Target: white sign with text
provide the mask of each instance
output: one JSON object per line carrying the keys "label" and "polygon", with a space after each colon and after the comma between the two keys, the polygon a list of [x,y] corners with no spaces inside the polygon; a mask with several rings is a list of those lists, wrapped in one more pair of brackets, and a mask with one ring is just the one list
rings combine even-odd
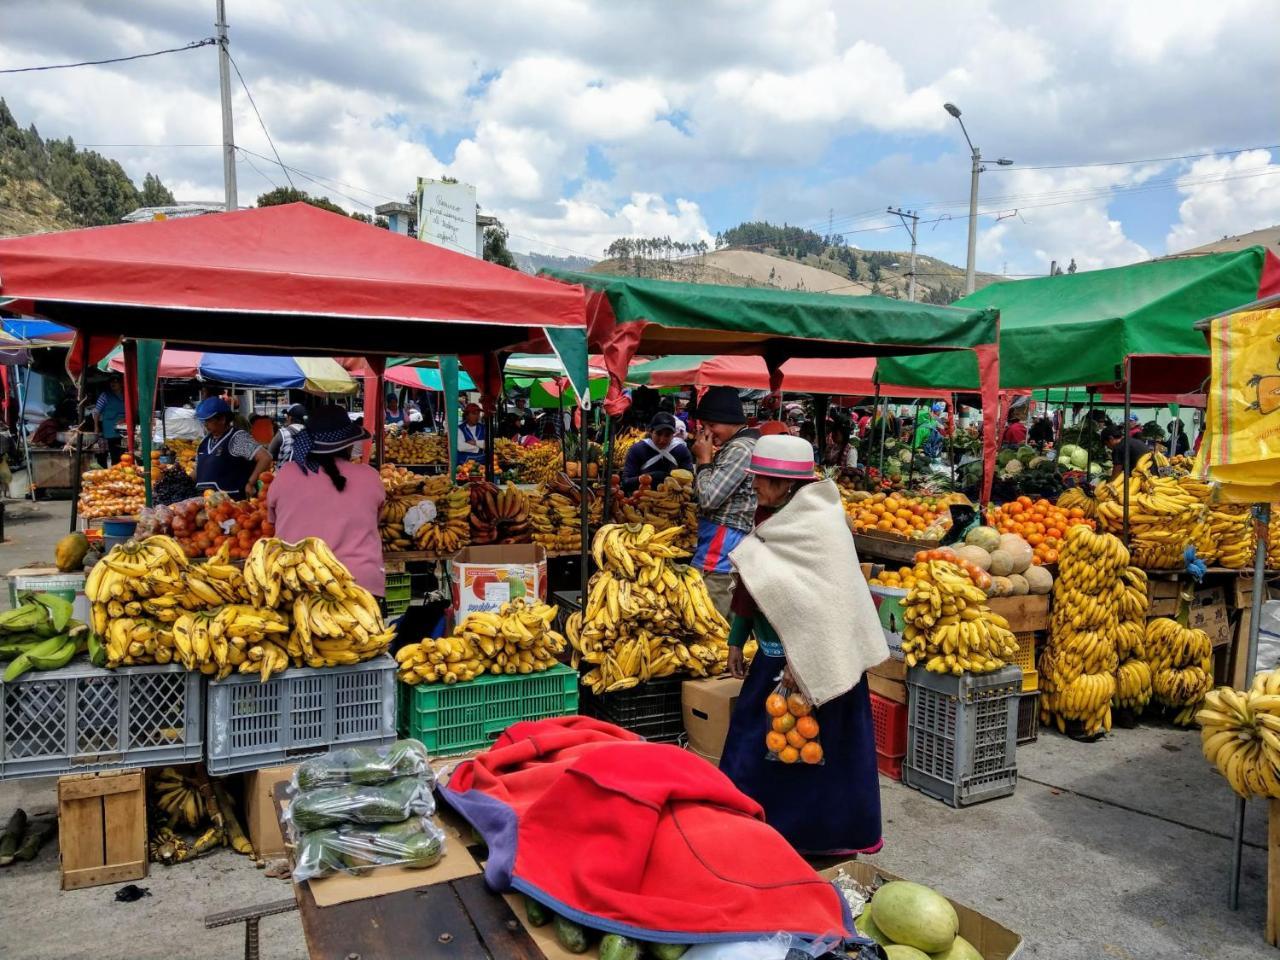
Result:
{"label": "white sign with text", "polygon": [[476,190],[474,185],[418,178],[417,208],[418,239],[473,256],[480,256],[481,252],[476,246]]}

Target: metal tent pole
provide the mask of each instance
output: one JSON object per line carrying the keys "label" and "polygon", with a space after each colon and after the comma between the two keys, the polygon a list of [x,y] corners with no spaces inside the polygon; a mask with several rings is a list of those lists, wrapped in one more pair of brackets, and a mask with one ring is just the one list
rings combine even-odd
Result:
{"label": "metal tent pole", "polygon": [[[15,366],[15,371],[19,396],[19,405],[18,426],[19,434],[22,439],[24,457],[27,471],[29,496],[33,503],[36,501],[36,493],[33,466],[30,456],[29,440],[25,422],[26,405],[30,390],[24,389],[24,380],[21,370]],[[31,367],[29,363],[25,368],[29,383]]]}
{"label": "metal tent pole", "polygon": [[[1245,690],[1251,685],[1255,670],[1260,632],[1261,613],[1266,586],[1265,575],[1269,538],[1270,504],[1262,503],[1253,507],[1256,545],[1253,574],[1254,578],[1251,602],[1244,684]],[[1235,802],[1235,812],[1228,907],[1234,911],[1238,909],[1245,821],[1246,799],[1238,796]]]}
{"label": "metal tent pole", "polygon": [[1131,449],[1129,441],[1129,423],[1131,403],[1131,380],[1129,364],[1126,359],[1125,368],[1125,375],[1124,410],[1122,431],[1123,455],[1123,478],[1124,482],[1123,499],[1123,512],[1122,539],[1127,548],[1130,537],[1130,497]]}
{"label": "metal tent pole", "polygon": [[604,440],[603,448],[604,452],[602,523],[610,523],[610,517],[613,457],[615,445],[615,438],[612,426],[612,417],[606,413],[603,420]]}
{"label": "metal tent pole", "polygon": [[957,395],[953,392],[950,398],[950,428],[948,436],[949,442],[949,458],[952,489],[954,490],[956,478],[955,434],[958,422],[957,413]]}
{"label": "metal tent pole", "polygon": [[580,599],[584,609],[588,592],[589,566],[586,560],[590,547],[590,493],[587,481],[588,455],[588,430],[585,412],[579,405],[579,454],[581,474],[579,479],[581,495],[580,512],[581,559],[580,564]]}

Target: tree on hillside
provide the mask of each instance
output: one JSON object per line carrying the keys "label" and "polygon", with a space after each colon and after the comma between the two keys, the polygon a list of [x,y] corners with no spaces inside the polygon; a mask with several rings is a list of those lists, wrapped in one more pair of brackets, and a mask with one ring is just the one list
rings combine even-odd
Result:
{"label": "tree on hillside", "polygon": [[139,195],[139,205],[148,207],[172,205],[176,202],[173,194],[163,184],[159,178],[149,172],[145,175],[142,189]]}
{"label": "tree on hillside", "polygon": [[515,270],[519,270],[516,262],[507,245],[509,235],[507,230],[500,225],[486,227],[484,232],[483,253],[484,260]]}
{"label": "tree on hillside", "polygon": [[325,210],[347,216],[347,211],[333,202],[327,197],[313,197],[305,192],[292,187],[278,187],[272,190],[262,194],[257,198],[256,205],[262,207],[298,202],[304,202]]}

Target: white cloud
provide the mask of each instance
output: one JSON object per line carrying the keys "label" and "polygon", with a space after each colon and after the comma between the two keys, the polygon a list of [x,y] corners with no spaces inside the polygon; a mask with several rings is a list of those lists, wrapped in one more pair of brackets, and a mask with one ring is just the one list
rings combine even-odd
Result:
{"label": "white cloud", "polygon": [[1167,251],[1173,253],[1216,240],[1222,237],[1280,223],[1280,165],[1273,162],[1269,150],[1252,150],[1229,157],[1210,157],[1195,161],[1186,175],[1179,180],[1178,189],[1184,198],[1178,209],[1179,219],[1166,238]]}
{"label": "white cloud", "polygon": [[538,249],[538,244],[545,244],[558,254],[575,253],[598,259],[611,241],[619,237],[669,237],[673,240],[691,243],[701,240],[712,243],[713,236],[698,205],[690,200],[676,199],[672,204],[657,194],[635,193],[614,211],[585,196],[559,201],[555,216],[531,216],[517,208],[499,212],[512,233],[511,247],[519,250]]}

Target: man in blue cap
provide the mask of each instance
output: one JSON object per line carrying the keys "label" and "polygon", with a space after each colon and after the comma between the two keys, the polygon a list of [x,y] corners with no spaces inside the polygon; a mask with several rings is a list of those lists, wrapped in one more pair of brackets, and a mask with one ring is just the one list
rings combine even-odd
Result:
{"label": "man in blue cap", "polygon": [[197,450],[195,483],[200,490],[219,490],[236,499],[252,496],[256,491],[259,475],[272,467],[272,458],[266,449],[256,442],[248,432],[234,425],[231,407],[223,397],[211,397],[201,401],[196,410],[196,417],[203,422],[206,433]]}

